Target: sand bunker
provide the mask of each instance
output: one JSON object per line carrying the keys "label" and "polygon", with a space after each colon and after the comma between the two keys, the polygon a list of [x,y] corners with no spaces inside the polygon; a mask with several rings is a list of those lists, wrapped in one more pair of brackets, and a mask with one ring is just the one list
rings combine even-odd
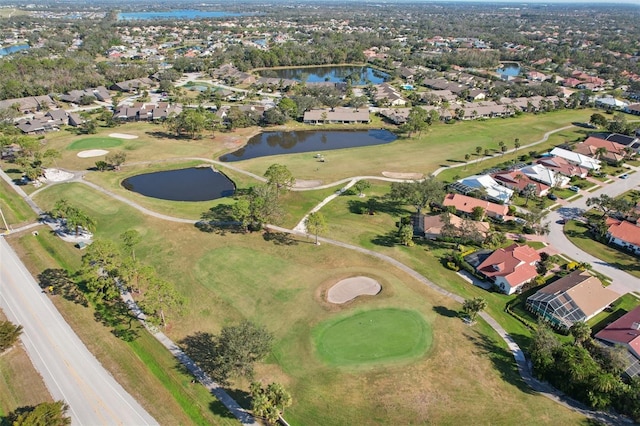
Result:
{"label": "sand bunker", "polygon": [[66,181],[72,179],[74,175],[71,173],[53,168],[44,170],[44,176],[47,181],[52,182],[61,182]]}
{"label": "sand bunker", "polygon": [[108,135],[110,136],[109,137],[124,139],[137,139],[138,137],[139,136],[129,134],[119,133],[112,133]]}
{"label": "sand bunker", "polygon": [[109,151],[100,149],[94,149],[92,150],[88,150],[82,151],[77,154],[78,157],[82,158],[86,158],[102,156],[103,155],[108,154]]}
{"label": "sand bunker", "polygon": [[340,281],[330,288],[327,293],[327,300],[331,303],[338,304],[342,304],[354,299],[359,296],[364,295],[377,295],[381,290],[381,285],[375,280],[371,278],[363,276],[359,276],[355,277],[349,278]]}
{"label": "sand bunker", "polygon": [[323,181],[317,180],[306,180],[296,179],[294,186],[296,188],[313,188],[321,185]]}
{"label": "sand bunker", "polygon": [[412,180],[421,179],[425,176],[421,173],[408,173],[392,172],[384,171],[383,170],[382,175],[386,177],[398,179],[405,179]]}

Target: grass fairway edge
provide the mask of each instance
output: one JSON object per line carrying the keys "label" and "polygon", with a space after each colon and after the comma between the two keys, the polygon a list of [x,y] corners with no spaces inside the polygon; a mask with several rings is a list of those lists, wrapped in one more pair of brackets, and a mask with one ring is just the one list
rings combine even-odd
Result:
{"label": "grass fairway edge", "polygon": [[340,316],[322,323],[314,330],[313,335],[318,355],[326,363],[336,366],[352,366],[382,364],[392,362],[415,359],[423,355],[431,345],[433,339],[431,327],[417,311],[392,308],[379,309],[359,311],[345,316]]}

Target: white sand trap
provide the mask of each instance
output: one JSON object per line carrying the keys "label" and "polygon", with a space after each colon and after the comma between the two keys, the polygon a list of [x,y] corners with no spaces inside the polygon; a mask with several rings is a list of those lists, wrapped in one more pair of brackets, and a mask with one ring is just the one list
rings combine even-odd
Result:
{"label": "white sand trap", "polygon": [[53,168],[48,168],[50,169],[45,169],[44,174],[45,179],[50,182],[61,182],[66,181],[72,179],[74,175],[71,173]]}
{"label": "white sand trap", "polygon": [[87,150],[77,153],[77,156],[81,158],[86,158],[102,156],[108,154],[109,151],[100,149],[96,149],[92,150]]}
{"label": "white sand trap", "polygon": [[119,133],[112,133],[108,135],[110,137],[124,139],[137,139],[138,137],[139,136],[129,134]]}
{"label": "white sand trap", "polygon": [[381,290],[381,285],[375,280],[371,278],[363,276],[359,276],[355,277],[349,278],[340,281],[330,288],[327,294],[327,300],[331,303],[338,304],[342,304],[354,299],[359,296],[364,295],[377,295]]}
{"label": "white sand trap", "polygon": [[383,170],[382,175],[386,177],[398,179],[410,179],[412,180],[421,179],[425,176],[421,173],[410,173],[392,172],[384,171]]}
{"label": "white sand trap", "polygon": [[294,186],[296,188],[311,188],[319,186],[323,183],[319,180],[306,180],[296,179]]}

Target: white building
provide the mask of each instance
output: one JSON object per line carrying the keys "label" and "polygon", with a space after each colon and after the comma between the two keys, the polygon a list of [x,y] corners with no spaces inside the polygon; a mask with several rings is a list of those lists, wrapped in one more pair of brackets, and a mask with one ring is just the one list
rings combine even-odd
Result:
{"label": "white building", "polygon": [[599,170],[601,167],[601,161],[581,154],[556,147],[551,152],[552,155],[563,158],[569,162],[578,166],[591,170]]}
{"label": "white building", "polygon": [[489,175],[474,175],[457,181],[464,185],[484,191],[489,198],[502,203],[507,203],[513,195],[513,190],[501,185]]}

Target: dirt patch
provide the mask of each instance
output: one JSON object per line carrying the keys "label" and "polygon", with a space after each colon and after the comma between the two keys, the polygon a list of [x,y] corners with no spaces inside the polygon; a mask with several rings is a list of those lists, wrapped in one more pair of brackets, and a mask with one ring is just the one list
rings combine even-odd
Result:
{"label": "dirt patch", "polygon": [[75,176],[73,174],[68,172],[52,168],[48,169],[45,169],[44,174],[45,179],[50,182],[63,182],[71,179]]}
{"label": "dirt patch", "polygon": [[386,177],[398,179],[406,179],[410,180],[421,179],[425,176],[421,173],[410,173],[392,172],[384,171],[383,170],[382,175]]}
{"label": "dirt patch", "polygon": [[137,139],[138,137],[139,136],[129,134],[119,133],[112,133],[108,135],[110,137],[122,139]]}
{"label": "dirt patch", "polygon": [[109,151],[100,149],[95,149],[93,150],[88,150],[82,151],[77,153],[77,156],[81,158],[86,158],[102,156],[108,154]]}
{"label": "dirt patch", "polygon": [[296,179],[294,186],[294,188],[311,188],[319,186],[323,183],[319,180],[304,180]]}
{"label": "dirt patch", "polygon": [[327,299],[330,303],[339,304],[346,303],[360,296],[367,295],[373,296],[378,294],[382,288],[378,281],[368,277],[362,276],[356,276],[339,281],[328,290],[327,295]]}

